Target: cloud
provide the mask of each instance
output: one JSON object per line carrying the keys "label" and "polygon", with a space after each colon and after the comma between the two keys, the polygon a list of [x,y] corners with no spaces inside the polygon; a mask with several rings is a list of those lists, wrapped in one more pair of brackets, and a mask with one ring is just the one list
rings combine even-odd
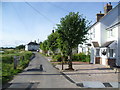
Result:
{"label": "cloud", "polygon": [[1,40],[0,43],[0,47],[13,47],[23,44],[24,45],[28,43],[28,41],[18,40],[12,41],[14,40]]}

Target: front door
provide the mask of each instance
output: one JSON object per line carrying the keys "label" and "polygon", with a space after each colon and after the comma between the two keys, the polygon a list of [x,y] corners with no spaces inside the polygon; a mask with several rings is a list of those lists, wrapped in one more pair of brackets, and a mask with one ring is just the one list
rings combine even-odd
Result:
{"label": "front door", "polygon": [[91,57],[90,63],[93,64],[95,64],[95,60],[93,59],[95,59],[94,50],[95,49],[91,48],[91,53],[90,57]]}

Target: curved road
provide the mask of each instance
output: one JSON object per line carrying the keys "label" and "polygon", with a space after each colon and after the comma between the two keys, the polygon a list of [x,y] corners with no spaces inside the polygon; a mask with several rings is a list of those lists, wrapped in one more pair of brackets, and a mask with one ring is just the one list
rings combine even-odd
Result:
{"label": "curved road", "polygon": [[[77,86],[69,81],[56,69],[52,66],[50,62],[48,62],[48,60],[43,56],[38,53],[35,53],[35,58],[31,60],[28,67],[21,73],[14,77],[14,79],[10,82],[11,84],[9,88],[27,88],[25,89],[29,88],[27,89],[34,88],[78,88]],[[40,70],[40,67],[41,63],[43,67],[43,71]]]}

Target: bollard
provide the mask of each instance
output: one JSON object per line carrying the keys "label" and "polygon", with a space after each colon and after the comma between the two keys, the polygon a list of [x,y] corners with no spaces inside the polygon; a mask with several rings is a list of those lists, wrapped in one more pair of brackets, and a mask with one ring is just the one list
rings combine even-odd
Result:
{"label": "bollard", "polygon": [[43,68],[41,64],[40,67],[40,71],[43,71]]}

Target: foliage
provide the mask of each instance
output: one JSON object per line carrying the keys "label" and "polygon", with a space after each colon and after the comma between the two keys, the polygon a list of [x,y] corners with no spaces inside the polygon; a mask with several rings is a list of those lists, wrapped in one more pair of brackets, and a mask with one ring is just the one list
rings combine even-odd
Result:
{"label": "foliage", "polygon": [[17,48],[15,49],[20,49],[18,50],[23,49],[24,50],[25,49],[25,45],[20,45],[15,47]]}
{"label": "foliage", "polygon": [[55,50],[58,48],[57,39],[58,37],[56,32],[51,34],[48,36],[48,43],[49,51],[50,49],[53,53],[54,54],[55,54]]}
{"label": "foliage", "polygon": [[78,11],[77,13],[71,12],[70,11],[69,15],[67,15],[63,18],[61,18],[60,24],[57,24],[58,28],[58,30],[57,28],[59,34],[62,41],[66,41],[67,42],[69,46],[68,47],[74,48],[78,46],[78,44],[81,44],[86,40],[88,39],[84,36],[87,34],[88,30],[87,22],[85,18],[84,18],[80,15],[79,15]]}
{"label": "foliage", "polygon": [[90,60],[90,55],[86,55],[85,53],[80,53],[78,54],[74,54],[72,58],[73,61],[78,61],[85,62],[89,62]]}
{"label": "foliage", "polygon": [[[90,55],[86,55],[85,53],[81,53],[77,54],[74,54],[72,57],[72,61],[76,61],[85,62],[90,62]],[[53,55],[52,58],[53,60],[51,61],[57,62],[61,62],[63,57],[63,56],[59,54],[57,55]],[[66,62],[67,60],[67,56],[64,56],[65,60]]]}
{"label": "foliage", "polygon": [[[53,55],[52,58],[53,60],[51,61],[61,62],[63,58],[64,57],[60,54],[56,54],[58,55]],[[67,60],[67,56],[64,56],[65,60],[66,62]]]}
{"label": "foliage", "polygon": [[[2,55],[0,55],[0,57],[2,60],[2,84],[4,84],[13,78],[13,76],[22,71],[28,64],[31,56],[32,56],[32,52],[28,52],[27,50],[27,52],[25,51],[21,53],[21,51],[20,51],[17,53],[13,53],[13,50],[11,54],[9,53],[4,52],[6,53]],[[19,65],[18,63],[17,69],[14,69],[13,56],[20,56]],[[24,56],[24,61],[22,57]]]}
{"label": "foliage", "polygon": [[66,41],[62,40],[61,36],[60,35],[59,33],[58,35],[57,41],[58,45],[59,50],[60,49],[62,56],[68,55],[68,51],[69,51],[67,47],[68,42],[67,44]]}
{"label": "foliage", "polygon": [[48,49],[48,40],[46,40],[40,44],[40,49],[44,51],[44,53],[47,53]]}
{"label": "foliage", "polygon": [[63,57],[59,54],[60,55],[53,55],[52,58],[56,61],[61,62],[62,58]]}
{"label": "foliage", "polygon": [[80,44],[82,44],[86,40],[88,39],[84,36],[87,34],[88,30],[88,26],[87,22],[88,24],[87,20],[80,15],[79,15],[78,11],[77,13],[71,12],[70,11],[69,15],[67,15],[63,18],[61,18],[60,24],[57,24],[57,29],[56,29],[59,35],[59,39],[60,43],[59,41],[60,48],[62,48],[61,46],[63,45],[65,49],[66,50],[69,57],[70,58],[68,58],[70,62],[69,64],[69,68],[72,69],[72,60],[71,62],[72,58],[72,49],[77,47],[79,43]]}

